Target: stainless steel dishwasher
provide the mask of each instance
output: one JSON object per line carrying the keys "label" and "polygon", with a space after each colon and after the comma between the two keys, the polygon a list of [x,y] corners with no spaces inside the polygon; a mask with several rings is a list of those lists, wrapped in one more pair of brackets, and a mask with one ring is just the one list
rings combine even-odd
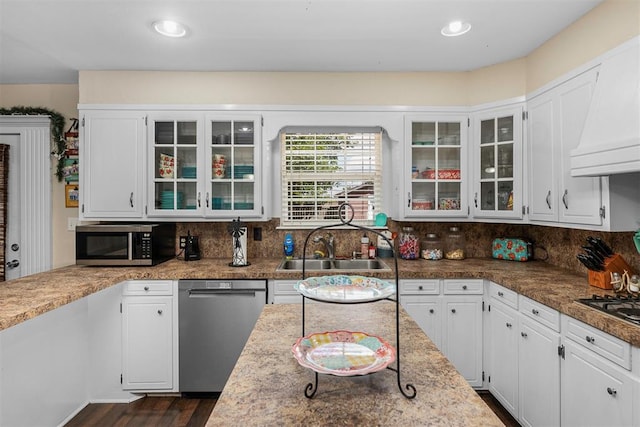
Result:
{"label": "stainless steel dishwasher", "polygon": [[178,284],[179,295],[179,388],[182,393],[199,392],[221,392],[267,300],[267,280],[180,280]]}

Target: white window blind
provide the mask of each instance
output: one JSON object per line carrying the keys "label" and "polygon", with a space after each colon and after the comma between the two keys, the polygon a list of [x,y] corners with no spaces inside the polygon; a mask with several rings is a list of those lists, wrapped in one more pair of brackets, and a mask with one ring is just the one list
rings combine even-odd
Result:
{"label": "white window blind", "polygon": [[285,129],[281,134],[282,198],[282,209],[281,226],[313,226],[339,222],[338,209],[341,203],[348,202],[354,209],[353,223],[372,226],[375,215],[382,209],[382,192],[381,179],[382,173],[381,130],[367,131],[360,129],[352,131],[326,132],[314,131],[298,132]]}

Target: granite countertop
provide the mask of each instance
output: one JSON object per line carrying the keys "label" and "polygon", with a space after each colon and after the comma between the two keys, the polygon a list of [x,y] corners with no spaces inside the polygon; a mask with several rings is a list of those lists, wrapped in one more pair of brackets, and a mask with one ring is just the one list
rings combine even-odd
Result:
{"label": "granite countertop", "polygon": [[[0,331],[123,281],[145,279],[158,279],[237,278],[292,279],[301,277],[299,272],[275,271],[281,259],[271,258],[251,259],[251,265],[244,267],[230,267],[228,259],[210,259],[186,262],[174,259],[153,267],[105,267],[69,266],[25,277],[0,284]],[[524,262],[503,261],[486,258],[473,258],[460,261],[444,260],[435,261],[417,260],[398,260],[399,278],[409,279],[448,278],[480,278],[490,280],[559,311],[593,326],[640,348],[640,327],[575,302],[579,298],[586,298],[594,294],[603,295],[613,293],[588,285],[586,274],[579,274],[538,261]],[[393,270],[371,272],[370,276],[391,279],[395,278]],[[394,267],[393,259],[386,259],[388,265]]]}
{"label": "granite countertop", "polygon": [[[403,387],[408,383],[415,386],[417,393],[414,399],[406,399],[398,389],[396,373],[387,369],[367,376],[347,377],[320,375],[316,394],[311,400],[304,396],[305,386],[314,380],[314,372],[299,365],[292,355],[291,347],[301,335],[301,304],[278,304],[265,307],[207,423],[206,427],[236,425],[421,425],[499,426],[503,424],[402,308],[400,314],[400,380]],[[387,301],[356,305],[306,304],[306,333],[340,330],[360,331],[381,337],[395,347],[395,303]]]}

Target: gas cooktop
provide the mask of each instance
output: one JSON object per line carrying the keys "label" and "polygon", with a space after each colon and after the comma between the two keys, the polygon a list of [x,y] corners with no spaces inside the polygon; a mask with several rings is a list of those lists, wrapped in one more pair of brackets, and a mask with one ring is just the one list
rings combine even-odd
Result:
{"label": "gas cooktop", "polygon": [[576,301],[627,321],[640,326],[640,295],[630,296],[626,295],[604,296],[593,295],[591,298],[579,299]]}

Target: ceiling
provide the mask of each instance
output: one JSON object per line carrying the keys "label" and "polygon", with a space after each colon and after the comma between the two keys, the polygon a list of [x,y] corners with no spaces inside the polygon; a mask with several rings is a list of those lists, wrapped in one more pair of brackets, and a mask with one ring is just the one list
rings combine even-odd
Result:
{"label": "ceiling", "polygon": [[[55,83],[77,83],[79,70],[261,71],[467,71],[525,56],[597,5],[602,0],[0,0],[0,84]],[[180,39],[167,38],[152,32],[152,22],[159,19],[177,19],[189,28],[187,37]],[[442,37],[439,30],[452,19],[466,20],[472,24],[471,32],[459,37]]]}

